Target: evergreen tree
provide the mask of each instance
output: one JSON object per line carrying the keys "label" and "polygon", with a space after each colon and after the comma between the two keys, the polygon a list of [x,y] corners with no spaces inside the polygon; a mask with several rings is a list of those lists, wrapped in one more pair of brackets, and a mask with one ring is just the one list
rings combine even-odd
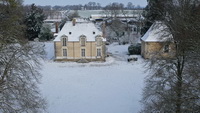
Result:
{"label": "evergreen tree", "polygon": [[49,40],[53,39],[53,35],[50,28],[52,27],[49,25],[43,25],[43,28],[42,26],[41,31],[39,35],[39,39],[42,40]]}
{"label": "evergreen tree", "polygon": [[28,10],[25,15],[26,32],[26,36],[28,40],[35,40],[33,39],[38,38],[38,36],[40,33],[43,22],[45,18],[45,16],[42,9],[39,8],[33,4],[32,5],[28,7]]}
{"label": "evergreen tree", "polygon": [[141,31],[141,35],[144,35],[146,32],[155,21],[163,20],[164,18],[165,12],[166,14],[164,7],[165,9],[164,5],[170,0],[147,0],[148,4],[145,8],[143,12],[143,16],[145,17],[145,24]]}
{"label": "evergreen tree", "polygon": [[[0,9],[1,7],[0,14],[0,46],[4,46],[2,45],[10,43],[15,43],[17,38],[18,41],[22,40],[22,38],[24,35],[24,25],[22,20],[23,18],[22,11],[22,7],[20,7],[20,0],[9,0],[11,1],[5,0],[0,0]],[[19,32],[20,31],[22,32]]]}

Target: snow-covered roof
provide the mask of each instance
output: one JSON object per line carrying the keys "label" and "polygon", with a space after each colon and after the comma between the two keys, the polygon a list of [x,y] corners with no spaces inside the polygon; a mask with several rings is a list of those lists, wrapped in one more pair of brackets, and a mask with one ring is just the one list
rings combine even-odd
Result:
{"label": "snow-covered roof", "polygon": [[43,23],[49,23],[52,22],[50,23],[57,22],[61,22],[62,19],[47,19],[43,21],[45,22]]}
{"label": "snow-covered roof", "polygon": [[54,41],[60,41],[62,37],[62,36],[66,36],[68,37],[68,41],[79,41],[81,35],[82,36],[86,36],[86,41],[95,41],[95,39],[97,36],[102,38],[104,42],[105,40],[106,42],[106,39],[102,37],[102,32],[97,29],[94,24],[94,23],[87,21],[79,20],[77,19],[75,24],[74,27],[72,22],[66,22],[66,23],[63,27],[61,31],[59,32],[57,37],[56,37]]}
{"label": "snow-covered roof", "polygon": [[162,22],[158,21],[154,23],[145,34],[141,39],[142,40],[146,42],[162,42],[167,41],[172,39],[172,35],[169,31],[169,30],[165,24]]}
{"label": "snow-covered roof", "polygon": [[[92,14],[90,17],[94,19],[103,18],[112,17],[115,15],[107,14],[109,15],[103,14]],[[140,15],[134,14],[128,14],[122,15],[124,14],[120,14],[116,15],[116,17],[121,18],[126,18],[124,17],[128,18],[126,17],[131,18],[135,18],[139,16]]]}

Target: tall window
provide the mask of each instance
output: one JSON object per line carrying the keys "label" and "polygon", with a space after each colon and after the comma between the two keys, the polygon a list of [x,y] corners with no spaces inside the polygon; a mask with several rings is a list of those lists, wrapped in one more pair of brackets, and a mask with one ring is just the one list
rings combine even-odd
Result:
{"label": "tall window", "polygon": [[102,39],[101,38],[97,38],[96,42],[97,40],[97,46],[101,46],[102,44]]}
{"label": "tall window", "polygon": [[80,42],[81,46],[85,46],[86,44],[86,36],[85,35],[81,35],[80,38]]}
{"label": "tall window", "polygon": [[97,56],[101,56],[101,49],[97,49]]}
{"label": "tall window", "polygon": [[67,38],[62,38],[62,45],[65,46],[67,45]]}
{"label": "tall window", "polygon": [[85,49],[81,49],[81,56],[84,57],[85,57]]}
{"label": "tall window", "polygon": [[85,38],[81,38],[81,46],[85,46],[85,42],[86,42]]}
{"label": "tall window", "polygon": [[165,45],[164,48],[164,53],[168,53],[169,51],[169,45]]}
{"label": "tall window", "polygon": [[63,49],[63,56],[65,56],[66,58],[67,54],[67,49]]}

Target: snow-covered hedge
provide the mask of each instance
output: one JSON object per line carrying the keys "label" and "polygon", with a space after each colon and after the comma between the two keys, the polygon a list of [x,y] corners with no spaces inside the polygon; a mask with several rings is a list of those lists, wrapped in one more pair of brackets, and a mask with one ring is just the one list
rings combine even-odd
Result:
{"label": "snow-covered hedge", "polygon": [[128,48],[129,54],[132,55],[140,55],[141,53],[141,45],[142,44],[138,43],[135,45],[130,45]]}

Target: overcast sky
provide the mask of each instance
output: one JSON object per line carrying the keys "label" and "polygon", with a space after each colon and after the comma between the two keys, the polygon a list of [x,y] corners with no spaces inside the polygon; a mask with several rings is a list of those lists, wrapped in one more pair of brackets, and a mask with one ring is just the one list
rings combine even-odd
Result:
{"label": "overcast sky", "polygon": [[65,5],[75,5],[82,4],[86,4],[91,1],[92,2],[100,3],[103,7],[104,6],[110,3],[115,2],[122,3],[126,6],[128,2],[132,2],[135,6],[139,5],[143,7],[147,5],[147,0],[24,0],[24,3],[25,5],[35,3],[37,5],[49,5],[53,6],[58,5],[64,6]]}

